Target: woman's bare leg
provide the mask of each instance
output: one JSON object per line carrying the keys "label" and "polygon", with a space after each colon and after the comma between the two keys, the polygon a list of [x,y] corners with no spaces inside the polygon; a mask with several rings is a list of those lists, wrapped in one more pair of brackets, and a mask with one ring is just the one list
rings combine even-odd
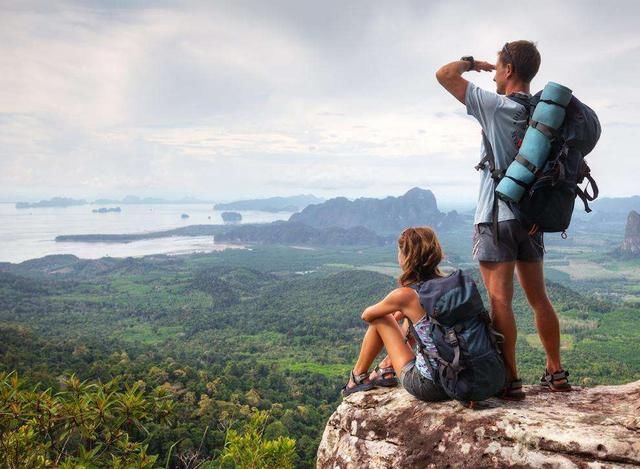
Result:
{"label": "woman's bare leg", "polygon": [[[404,338],[408,336],[409,340],[408,339],[408,344],[412,350],[415,344],[415,340],[412,335],[408,335],[409,323],[408,319],[405,319],[400,327]],[[379,368],[387,368],[392,367],[392,363],[390,358],[388,354],[378,363]],[[374,380],[377,376],[373,370],[369,378]]]}
{"label": "woman's bare leg", "polygon": [[368,371],[371,365],[384,346],[382,339],[377,331],[375,326],[371,323],[368,328],[363,339],[359,355],[353,370],[354,374],[358,375]]}
{"label": "woman's bare leg", "polygon": [[[392,315],[388,315],[371,322],[363,340],[359,356],[354,369],[354,374],[358,375],[367,371],[384,346],[391,361],[393,367],[399,376],[402,369],[407,363],[416,357],[410,347],[404,341],[404,334],[400,327]],[[350,384],[354,384],[350,380]]]}

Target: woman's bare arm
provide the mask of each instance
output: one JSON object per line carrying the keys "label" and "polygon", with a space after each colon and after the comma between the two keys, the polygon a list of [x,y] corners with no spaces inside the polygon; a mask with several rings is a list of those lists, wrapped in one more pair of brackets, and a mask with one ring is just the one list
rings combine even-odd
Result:
{"label": "woman's bare arm", "polygon": [[410,318],[414,322],[421,318],[424,314],[417,297],[415,290],[407,287],[402,287],[396,289],[391,292],[380,302],[366,308],[362,314],[362,319],[368,322],[393,313],[398,321],[400,314]]}

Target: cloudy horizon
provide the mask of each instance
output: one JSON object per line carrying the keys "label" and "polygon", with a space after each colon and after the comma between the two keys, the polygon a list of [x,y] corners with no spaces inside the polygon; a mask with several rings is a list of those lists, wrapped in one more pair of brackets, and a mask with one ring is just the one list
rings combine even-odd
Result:
{"label": "cloudy horizon", "polygon": [[[640,126],[635,81],[639,72],[640,35],[635,24],[640,5],[631,1],[606,5],[591,1],[540,4],[507,12],[503,2],[324,2],[317,4],[293,1],[135,2],[127,6],[101,2],[1,2],[0,28],[0,200],[36,200],[57,196],[91,199],[103,197],[120,198],[126,195],[205,198],[216,200],[311,194],[324,198],[399,195],[416,186],[432,190],[438,199],[474,203],[479,179],[473,168],[479,155],[479,126],[433,77],[438,67],[467,54],[494,62],[496,52],[507,40],[536,40],[542,56],[542,67],[531,88],[535,92],[551,79],[567,85],[599,114],[604,135],[588,161],[605,198],[640,194],[634,175],[640,174],[640,161],[632,155],[634,133]],[[484,88],[493,89],[492,74],[471,73],[464,76]],[[555,13],[534,21],[535,13],[552,8]]]}

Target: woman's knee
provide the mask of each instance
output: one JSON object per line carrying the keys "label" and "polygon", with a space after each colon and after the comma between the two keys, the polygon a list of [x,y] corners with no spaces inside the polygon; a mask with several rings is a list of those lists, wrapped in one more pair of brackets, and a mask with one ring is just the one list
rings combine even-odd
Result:
{"label": "woman's knee", "polygon": [[369,323],[372,326],[377,327],[384,326],[388,326],[394,324],[398,325],[392,314],[389,314],[375,319]]}

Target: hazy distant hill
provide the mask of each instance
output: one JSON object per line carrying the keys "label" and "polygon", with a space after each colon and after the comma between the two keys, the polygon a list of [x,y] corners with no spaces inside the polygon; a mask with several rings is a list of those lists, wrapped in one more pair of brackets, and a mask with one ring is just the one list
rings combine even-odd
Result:
{"label": "hazy distant hill", "polygon": [[463,218],[454,211],[447,214],[438,210],[436,199],[431,191],[415,187],[400,197],[387,197],[383,199],[367,198],[361,198],[351,201],[343,197],[328,200],[322,204],[308,206],[301,212],[291,216],[289,221],[303,223],[317,228],[332,227],[350,228],[358,226],[362,226],[381,234],[396,234],[406,227],[411,226],[428,225],[443,229],[459,226]]}
{"label": "hazy distant hill", "polygon": [[264,199],[257,199],[237,201],[228,203],[219,203],[214,206],[214,210],[254,210],[270,212],[277,212],[281,211],[296,212],[303,209],[308,205],[321,203],[325,200],[311,195],[298,195],[287,197],[272,197]]}
{"label": "hazy distant hill", "polygon": [[385,244],[386,240],[372,231],[362,226],[346,228],[334,227],[325,227],[321,228],[309,226],[302,223],[286,221],[277,221],[272,223],[240,226],[215,236],[215,241],[222,243],[280,244],[285,245],[324,246],[379,246]]}
{"label": "hazy distant hill", "polygon": [[[640,195],[636,195],[631,197],[609,198],[599,198],[589,204],[595,212],[612,213],[613,212],[622,213],[626,215],[632,210],[640,211]],[[582,209],[582,205],[578,199],[576,202],[576,208],[580,210]]]}
{"label": "hazy distant hill", "polygon": [[609,198],[599,198],[589,204],[593,211],[590,213],[585,213],[583,203],[578,199],[576,199],[575,209],[572,224],[573,229],[579,227],[587,230],[589,227],[606,226],[615,231],[622,230],[626,223],[629,212],[634,210],[640,213],[640,196],[636,195],[631,197]]}
{"label": "hazy distant hill", "polygon": [[14,205],[17,209],[38,208],[61,207],[65,207],[83,205],[87,204],[86,200],[68,198],[62,197],[54,197],[48,200],[42,200],[38,202],[31,203],[25,202],[18,202]]}
{"label": "hazy distant hill", "polygon": [[143,198],[133,195],[128,195],[121,200],[104,198],[95,200],[93,203],[98,205],[113,204],[198,204],[209,203],[209,201],[190,197],[185,197],[173,200],[154,197],[143,197]]}

